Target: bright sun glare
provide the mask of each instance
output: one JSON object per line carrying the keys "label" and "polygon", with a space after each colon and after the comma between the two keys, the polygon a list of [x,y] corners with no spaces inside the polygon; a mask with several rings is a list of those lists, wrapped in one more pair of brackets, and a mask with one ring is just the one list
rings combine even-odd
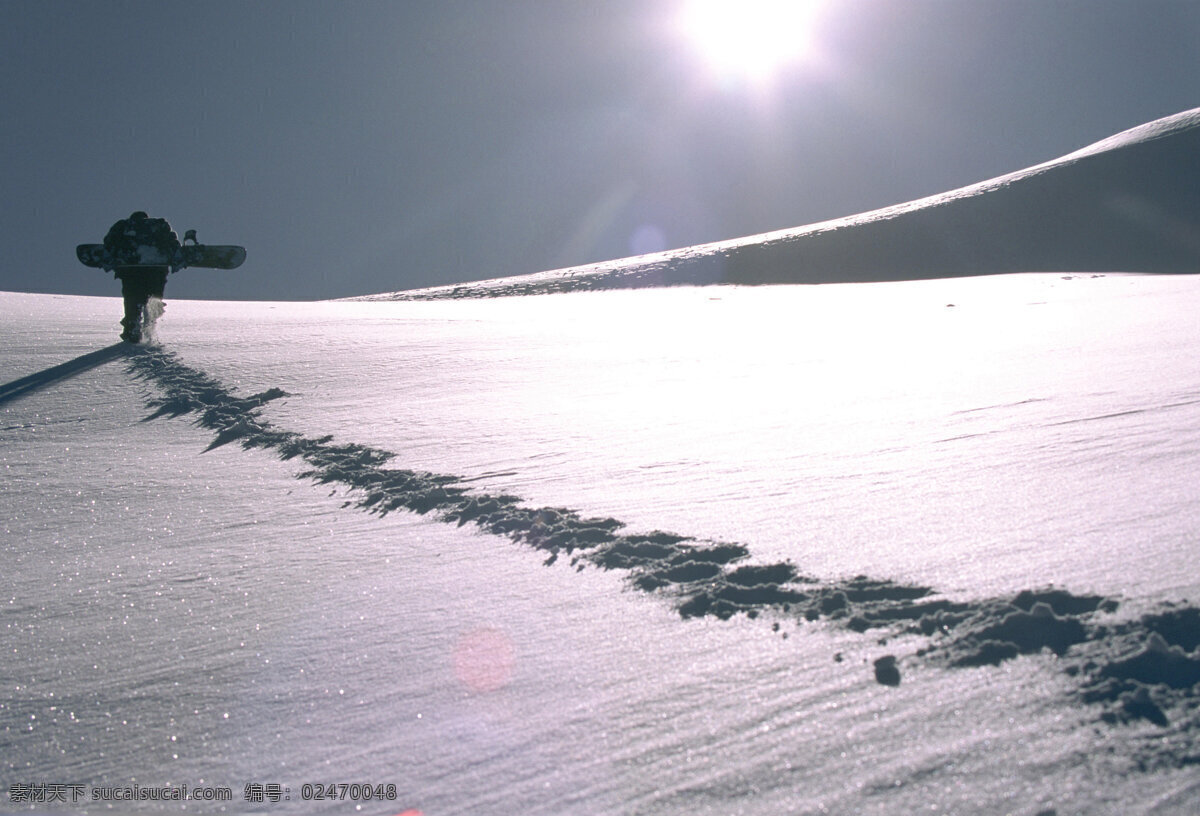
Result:
{"label": "bright sun glare", "polygon": [[738,77],[757,83],[770,80],[782,69],[802,59],[811,46],[812,30],[819,0],[687,0],[683,8],[680,23],[685,34],[719,75],[728,78]]}

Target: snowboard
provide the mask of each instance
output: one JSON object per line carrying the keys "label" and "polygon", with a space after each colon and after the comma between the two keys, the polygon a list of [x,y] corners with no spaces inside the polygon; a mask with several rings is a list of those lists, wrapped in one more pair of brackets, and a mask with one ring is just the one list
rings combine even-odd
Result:
{"label": "snowboard", "polygon": [[[235,269],[243,263],[246,257],[246,251],[244,247],[233,245],[216,245],[188,244],[180,247],[174,254],[169,257],[158,251],[148,247],[142,248],[140,263],[134,265],[159,266],[169,266],[175,269],[190,267],[197,267],[221,269]],[[79,244],[76,249],[77,259],[86,266],[109,270],[130,264],[117,264],[102,244]]]}

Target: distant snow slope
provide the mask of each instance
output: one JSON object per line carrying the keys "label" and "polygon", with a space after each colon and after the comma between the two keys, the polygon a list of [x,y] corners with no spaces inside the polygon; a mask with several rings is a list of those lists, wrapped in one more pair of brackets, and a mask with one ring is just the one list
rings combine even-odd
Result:
{"label": "distant snow slope", "polygon": [[[1195,565],[1200,459],[1200,278],[1015,276],[825,287],[719,287],[432,303],[169,303],[156,347],[111,347],[120,301],[1,294],[0,377],[0,564],[0,793],[13,811],[104,812],[103,806],[11,802],[13,786],[211,785],[232,791],[226,812],[349,812],[352,802],[302,800],[305,782],[395,784],[395,798],[362,803],[362,812],[585,814],[980,813],[1195,814],[1200,799],[1200,622]],[[246,784],[285,786],[290,800],[247,803]]]}
{"label": "distant snow slope", "polygon": [[1200,108],[1141,125],[1046,163],[948,192],[860,214],[796,228],[637,257],[504,279],[373,296],[365,299],[454,298],[593,289],[717,283],[763,284],[906,280],[1016,272],[1101,272],[1194,273],[1200,271]]}

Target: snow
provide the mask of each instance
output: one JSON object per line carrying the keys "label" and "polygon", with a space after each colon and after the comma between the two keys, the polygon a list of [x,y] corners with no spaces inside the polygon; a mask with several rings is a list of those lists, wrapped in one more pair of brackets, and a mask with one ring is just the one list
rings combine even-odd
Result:
{"label": "snow", "polygon": [[[103,802],[33,805],[10,801],[14,784],[229,786],[233,802],[173,804],[183,812],[349,812],[355,803],[301,801],[305,783],[396,784],[396,800],[361,802],[361,813],[495,813],[1195,813],[1200,793],[1194,615],[1200,412],[1199,277],[1016,275],[949,280],[800,287],[706,287],[458,301],[282,304],[169,301],[153,347],[114,347],[120,300],[1,294],[0,458],[3,468],[0,618],[0,782],[10,811],[105,813]],[[659,531],[667,556],[626,561],[636,539]],[[288,801],[245,802],[249,783],[285,785]],[[163,812],[162,803],[122,803],[121,811]],[[677,568],[711,578],[662,583]],[[551,520],[542,534],[521,513]]]}

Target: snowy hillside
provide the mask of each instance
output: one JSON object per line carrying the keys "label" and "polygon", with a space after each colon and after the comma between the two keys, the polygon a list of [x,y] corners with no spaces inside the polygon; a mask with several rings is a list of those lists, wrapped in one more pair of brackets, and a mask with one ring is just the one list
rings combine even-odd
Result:
{"label": "snowy hillside", "polygon": [[[892,813],[1195,814],[1200,803],[1200,581],[1195,570],[1200,458],[1200,278],[1037,274],[813,287],[697,287],[461,301],[297,304],[170,302],[153,346],[114,345],[119,300],[1,294],[0,465],[3,469],[0,619],[0,811],[106,813],[97,792],[178,786],[230,794],[229,802],[116,802],[118,812],[665,814]],[[39,785],[78,785],[79,803],[35,802]],[[328,783],[356,784],[357,801],[315,799]]]}
{"label": "snowy hillside", "polygon": [[1195,273],[1200,269],[1200,107],[1139,126],[1052,161],[938,195],[807,226],[644,256],[518,277],[375,296],[366,299],[447,298],[671,285],[725,283],[752,284],[907,280],[1019,272],[1108,272]]}

